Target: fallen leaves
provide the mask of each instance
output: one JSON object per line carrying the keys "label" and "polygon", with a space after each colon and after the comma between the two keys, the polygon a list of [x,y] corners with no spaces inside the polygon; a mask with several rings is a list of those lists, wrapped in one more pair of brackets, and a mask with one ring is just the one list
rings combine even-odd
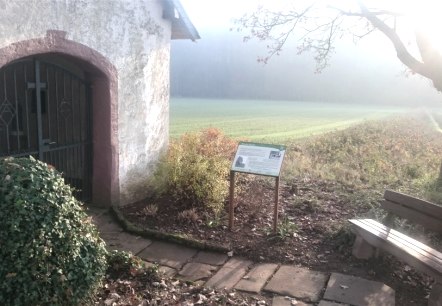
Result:
{"label": "fallen leaves", "polygon": [[254,305],[270,305],[266,298],[249,296],[236,291],[216,290],[203,287],[200,285],[170,278],[156,272],[144,268],[140,268],[135,275],[124,274],[122,279],[114,279],[108,276],[95,301],[95,305],[104,306],[147,306],[178,305],[183,306],[206,305],[241,305],[245,306]]}

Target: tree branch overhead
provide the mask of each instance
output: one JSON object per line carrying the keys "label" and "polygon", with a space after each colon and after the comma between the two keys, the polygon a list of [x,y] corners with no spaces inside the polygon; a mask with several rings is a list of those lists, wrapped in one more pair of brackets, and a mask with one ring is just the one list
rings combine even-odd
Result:
{"label": "tree branch overhead", "polygon": [[[249,30],[250,34],[245,40],[256,38],[263,41],[269,41],[267,55],[257,58],[259,62],[267,63],[274,55],[278,56],[291,37],[298,41],[298,54],[307,51],[312,52],[317,65],[317,72],[320,72],[328,66],[336,43],[336,38],[351,34],[356,39],[362,39],[375,31],[379,31],[389,39],[396,51],[398,59],[414,73],[421,75],[431,80],[438,91],[442,91],[442,54],[434,48],[424,33],[418,30],[414,33],[416,45],[421,59],[415,58],[407,47],[396,30],[396,18],[402,18],[403,14],[384,8],[368,8],[363,0],[354,0],[355,8],[349,9],[330,5],[320,8],[314,3],[305,7],[299,7],[299,2],[293,2],[293,7],[287,11],[271,11],[261,7],[254,12],[245,15],[236,21],[239,31]],[[354,28],[347,23],[350,19],[366,29],[362,34],[357,34]],[[390,27],[387,23],[388,18],[394,19],[394,26]]]}

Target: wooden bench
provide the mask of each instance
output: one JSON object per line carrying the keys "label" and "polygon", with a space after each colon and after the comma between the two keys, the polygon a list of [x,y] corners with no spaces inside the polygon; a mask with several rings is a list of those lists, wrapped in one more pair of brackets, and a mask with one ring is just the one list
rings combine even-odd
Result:
{"label": "wooden bench", "polygon": [[384,199],[381,203],[382,208],[389,213],[384,221],[385,225],[372,219],[350,219],[352,230],[356,235],[356,239],[353,248],[353,255],[358,258],[367,259],[378,254],[379,249],[395,256],[400,260],[434,278],[435,282],[430,296],[428,305],[435,306],[433,305],[442,306],[442,253],[398,231],[391,228],[396,215],[421,225],[425,228],[440,234],[442,233],[442,206],[438,205],[403,194],[388,190],[385,190]]}

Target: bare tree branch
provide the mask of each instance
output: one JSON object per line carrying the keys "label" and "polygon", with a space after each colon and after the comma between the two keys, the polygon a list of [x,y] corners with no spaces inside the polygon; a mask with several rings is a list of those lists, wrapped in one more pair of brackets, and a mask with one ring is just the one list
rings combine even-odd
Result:
{"label": "bare tree branch", "polygon": [[[422,34],[416,33],[416,39],[423,61],[416,59],[408,50],[395,30],[391,28],[384,22],[380,20],[377,16],[372,14],[361,0],[357,0],[362,13],[373,25],[377,29],[387,36],[394,46],[398,57],[401,62],[412,70],[412,71],[432,80],[435,87],[438,91],[442,91],[442,60],[441,55],[436,53],[434,49],[432,50],[429,49],[431,45],[428,41],[425,41]],[[437,64],[438,64],[436,70],[433,64]]]}
{"label": "bare tree branch", "polygon": [[386,23],[380,20],[377,16],[372,14],[362,2],[363,1],[358,1],[361,8],[362,13],[373,25],[377,29],[384,33],[390,40],[393,44],[396,50],[398,58],[407,66],[414,71],[423,70],[422,63],[412,56],[408,51],[406,47],[394,29],[390,28]]}
{"label": "bare tree branch", "polygon": [[[317,67],[318,73],[327,67],[333,52],[336,38],[348,34],[352,34],[354,39],[361,39],[377,30],[384,34],[392,43],[396,51],[398,59],[413,72],[432,80],[435,87],[438,91],[442,91],[442,56],[429,42],[423,33],[419,31],[415,32],[416,42],[421,56],[420,60],[412,55],[396,31],[396,19],[404,15],[390,10],[369,8],[365,5],[363,0],[355,0],[356,7],[352,10],[345,10],[339,7],[327,6],[329,14],[321,17],[315,9],[315,3],[300,10],[290,10],[286,12],[274,12],[261,8],[251,14],[247,14],[237,21],[238,30],[249,29],[250,35],[245,37],[246,41],[254,37],[260,40],[266,40],[272,42],[267,45],[268,55],[257,60],[265,63],[276,54],[280,53],[291,36],[295,37],[299,41],[298,54],[307,51],[313,52]],[[353,18],[360,23],[364,20],[367,24],[363,33],[359,34],[349,24],[344,24],[344,20]],[[394,17],[394,27],[389,26],[388,21]]]}

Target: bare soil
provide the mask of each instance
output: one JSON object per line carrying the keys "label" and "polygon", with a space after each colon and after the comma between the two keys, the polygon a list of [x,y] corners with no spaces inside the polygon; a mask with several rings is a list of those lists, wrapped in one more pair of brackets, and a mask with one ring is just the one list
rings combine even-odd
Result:
{"label": "bare soil", "polygon": [[[142,228],[146,228],[168,233],[184,234],[191,238],[226,247],[237,255],[259,262],[273,262],[298,265],[319,271],[344,273],[382,282],[396,290],[396,305],[426,305],[432,279],[397,261],[394,257],[387,255],[371,260],[358,260],[351,255],[352,244],[355,236],[349,230],[348,219],[362,216],[368,212],[371,207],[355,204],[355,190],[351,187],[340,185],[334,182],[305,178],[283,183],[280,188],[279,209],[279,227],[276,234],[272,232],[274,193],[273,181],[257,178],[245,180],[235,198],[235,222],[233,231],[228,230],[228,202],[220,220],[212,220],[205,211],[197,208],[185,217],[179,213],[192,207],[183,203],[177,203],[167,196],[154,200],[146,200],[125,207],[122,212],[128,220]],[[159,208],[156,212],[145,208],[153,203]]]}

